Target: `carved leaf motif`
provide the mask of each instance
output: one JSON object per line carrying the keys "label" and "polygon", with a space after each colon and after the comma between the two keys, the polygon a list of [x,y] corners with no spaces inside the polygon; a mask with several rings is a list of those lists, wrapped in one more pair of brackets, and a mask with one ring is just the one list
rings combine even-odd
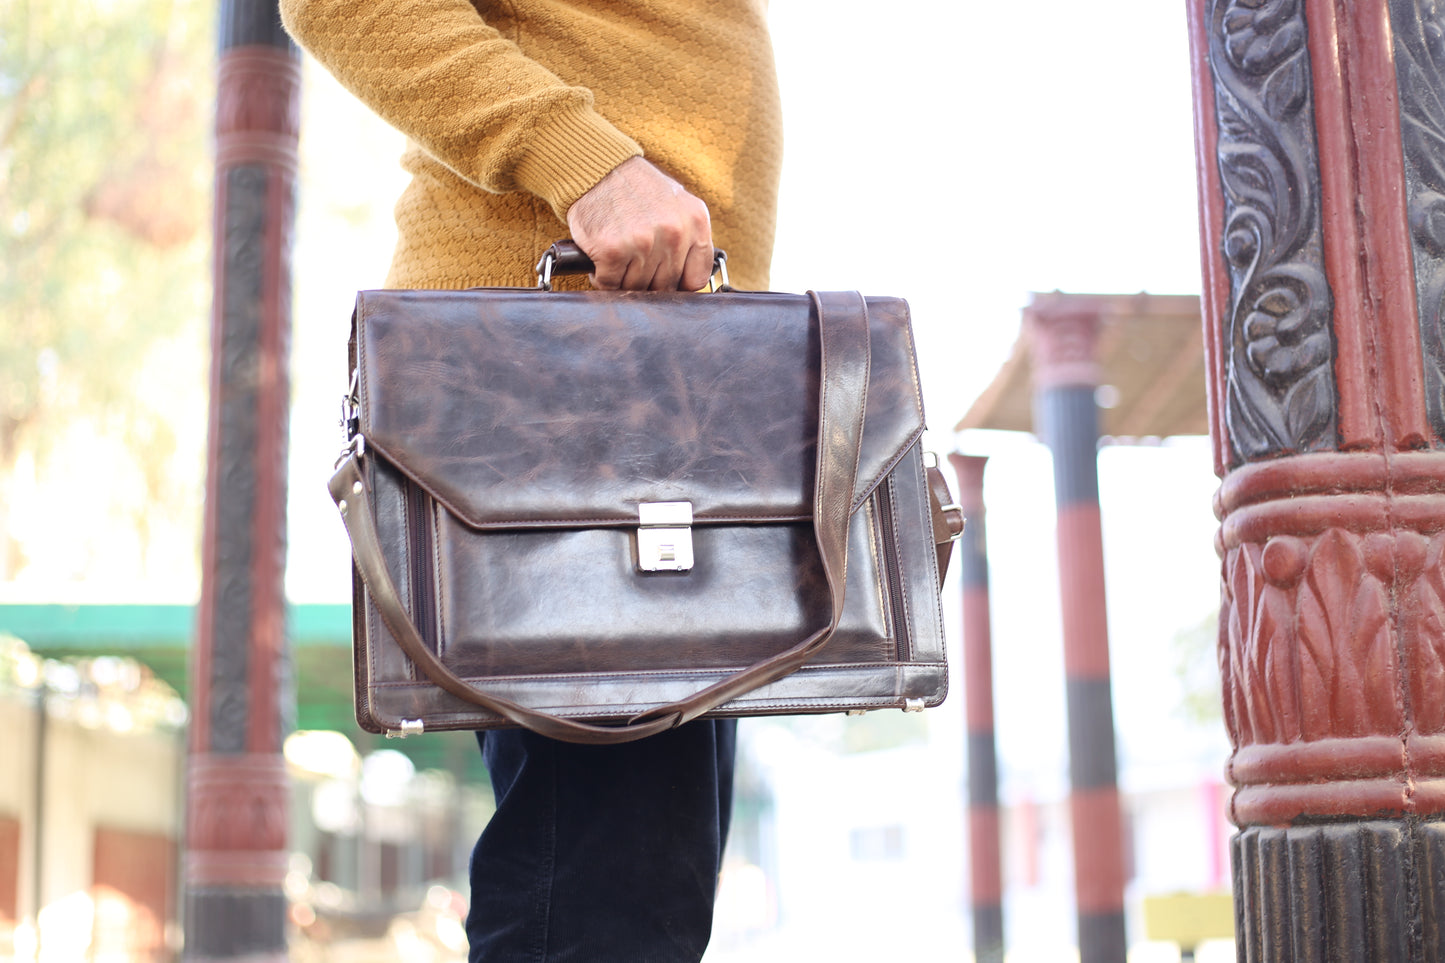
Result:
{"label": "carved leaf motif", "polygon": [[1278,17],[1279,27],[1270,38],[1271,56],[1285,67],[1299,67],[1302,61],[1298,53],[1306,47],[1306,33],[1303,21],[1299,17],[1297,3],[1280,4]]}
{"label": "carved leaf motif", "polygon": [[1406,650],[1409,657],[1413,720],[1418,731],[1429,734],[1445,732],[1445,654],[1445,576],[1444,539],[1438,532],[1430,541],[1423,570],[1405,597],[1409,603],[1407,619],[1414,631],[1413,638],[1407,640]]}
{"label": "carved leaf motif", "polygon": [[1254,644],[1264,656],[1262,688],[1267,694],[1265,698],[1272,709],[1274,728],[1269,741],[1292,742],[1302,738],[1301,697],[1298,684],[1299,665],[1293,591],[1266,584],[1261,589],[1260,603],[1252,633],[1255,637]]}
{"label": "carved leaf motif", "polygon": [[1442,133],[1445,128],[1445,87],[1440,80],[1445,68],[1445,49],[1440,42],[1440,24],[1423,18],[1415,3],[1397,1],[1390,5],[1395,37],[1397,80],[1401,93],[1402,132],[1406,138],[1407,154],[1413,154],[1413,160],[1433,174],[1425,179],[1437,185],[1445,178],[1445,157],[1440,156],[1439,150]]}
{"label": "carved leaf motif", "polygon": [[1299,635],[1300,675],[1299,696],[1302,707],[1302,737],[1309,739],[1317,739],[1329,735],[1331,730],[1331,698],[1337,665],[1331,632],[1332,628],[1329,612],[1322,607],[1316,591],[1301,591],[1299,601]]}
{"label": "carved leaf motif", "polygon": [[1229,598],[1227,573],[1221,572],[1221,611],[1217,623],[1216,656],[1221,682],[1221,690],[1224,722],[1231,746],[1237,748],[1242,744],[1238,710],[1236,700],[1238,688],[1232,655],[1233,647],[1230,642],[1231,625],[1234,615]]}
{"label": "carved leaf motif", "polygon": [[1304,44],[1304,33],[1298,14],[1298,0],[1227,0],[1219,19],[1227,50],[1232,61],[1245,73],[1264,74],[1271,71]]}
{"label": "carved leaf motif", "polygon": [[1285,412],[1286,430],[1291,438],[1316,438],[1331,425],[1334,415],[1333,381],[1326,369],[1316,368],[1290,387],[1285,396]]}
{"label": "carved leaf motif", "polygon": [[1325,712],[1309,711],[1311,723],[1325,728],[1306,732],[1306,739],[1400,732],[1398,674],[1385,587],[1365,568],[1359,536],[1332,528],[1316,540],[1307,577],[1300,589],[1300,645],[1303,660],[1310,661],[1322,686],[1305,691],[1302,698],[1321,701]]}
{"label": "carved leaf motif", "polygon": [[1263,89],[1263,100],[1266,112],[1273,118],[1280,119],[1299,110],[1307,103],[1309,90],[1307,64],[1302,57],[1296,56],[1272,73],[1265,82]]}
{"label": "carved leaf motif", "polygon": [[1289,173],[1279,162],[1279,156],[1250,141],[1253,133],[1241,120],[1231,133],[1239,140],[1220,146],[1221,182],[1233,204],[1227,215],[1227,236],[1244,235],[1254,239],[1252,244],[1240,247],[1238,255],[1231,257],[1231,264],[1238,269],[1251,269],[1261,254],[1276,249],[1276,221],[1280,219],[1279,202],[1289,198]]}
{"label": "carved leaf motif", "polygon": [[1298,727],[1291,706],[1277,697],[1289,688],[1288,679],[1293,676],[1293,661],[1289,649],[1290,639],[1280,637],[1282,631],[1287,631],[1293,618],[1288,605],[1279,605],[1281,592],[1263,579],[1260,546],[1251,544],[1242,547],[1242,582],[1247,580],[1248,621],[1242,641],[1241,655],[1244,680],[1243,692],[1255,742],[1277,742],[1286,739],[1288,732]]}
{"label": "carved leaf motif", "polygon": [[[1264,576],[1261,546],[1249,544],[1230,551],[1226,558],[1227,651],[1224,655],[1227,703],[1234,717],[1231,735],[1240,743],[1277,743],[1400,732],[1403,725],[1399,696],[1399,674],[1387,588],[1367,567],[1359,535],[1332,528],[1314,540],[1302,581],[1271,584]],[[1445,687],[1445,575],[1441,573],[1438,546],[1418,594],[1432,613],[1432,644],[1427,653],[1432,685]]]}
{"label": "carved leaf motif", "polygon": [[1242,703],[1242,677],[1240,666],[1238,641],[1242,636],[1243,618],[1234,585],[1238,567],[1239,549],[1231,549],[1226,552],[1223,561],[1221,593],[1220,644],[1219,660],[1221,664],[1222,693],[1226,723],[1230,728],[1231,739],[1236,745],[1250,741],[1251,737]]}
{"label": "carved leaf motif", "polygon": [[1252,698],[1252,689],[1255,674],[1249,668],[1250,629],[1259,587],[1264,584],[1256,568],[1250,564],[1249,545],[1231,550],[1227,555],[1228,615],[1228,656],[1230,667],[1225,695],[1237,727],[1235,735],[1236,744],[1252,744],[1262,740],[1253,716],[1253,705],[1264,701],[1264,693]]}

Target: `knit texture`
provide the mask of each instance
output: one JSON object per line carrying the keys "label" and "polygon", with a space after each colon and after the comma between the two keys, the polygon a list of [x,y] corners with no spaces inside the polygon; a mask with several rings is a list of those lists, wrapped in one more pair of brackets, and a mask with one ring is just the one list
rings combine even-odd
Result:
{"label": "knit texture", "polygon": [[391,287],[453,288],[480,285],[531,285],[535,261],[550,243],[568,234],[564,216],[571,204],[624,160],[641,153],[708,204],[716,245],[728,251],[731,278],[738,288],[767,287],[782,142],[780,113],[764,0],[402,0],[281,0],[282,19],[292,35],[355,95],[410,139],[401,163],[413,177],[396,206],[398,241],[387,283]]}

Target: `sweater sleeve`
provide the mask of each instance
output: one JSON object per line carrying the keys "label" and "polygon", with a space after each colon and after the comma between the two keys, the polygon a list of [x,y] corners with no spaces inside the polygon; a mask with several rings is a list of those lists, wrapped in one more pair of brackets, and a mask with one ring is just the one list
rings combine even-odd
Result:
{"label": "sweater sleeve", "polygon": [[638,144],[595,111],[591,90],[567,84],[487,24],[468,0],[280,0],[282,20],[293,37],[359,99],[464,180],[492,192],[527,191],[545,200],[563,221],[571,204],[623,161],[642,152]]}

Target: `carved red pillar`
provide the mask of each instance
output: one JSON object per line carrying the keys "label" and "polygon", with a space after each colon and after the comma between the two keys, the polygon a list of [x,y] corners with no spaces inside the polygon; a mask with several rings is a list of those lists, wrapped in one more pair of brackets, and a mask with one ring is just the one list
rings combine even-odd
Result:
{"label": "carved red pillar", "polygon": [[1431,0],[1190,0],[1200,191],[1205,320],[1223,566],[1219,654],[1231,755],[1234,885],[1239,959],[1246,961],[1441,961],[1445,955],[1445,624],[1445,328],[1445,10]]}
{"label": "carved red pillar", "polygon": [[193,661],[185,875],[185,959],[275,961],[286,960],[286,902],[282,886],[287,869],[288,785],[281,744],[294,706],[286,645],[284,592],[286,471],[289,403],[290,254],[295,192],[300,83],[300,55],[282,29],[274,0],[222,0],[218,86],[209,458],[203,547],[203,578]]}
{"label": "carved red pillar", "polygon": [[969,807],[970,874],[974,954],[975,963],[1004,963],[1004,945],[1000,824],[993,687],[991,622],[983,482],[987,457],[954,453],[947,456],[958,480],[958,501],[965,518],[964,534],[957,545],[962,586],[963,644]]}
{"label": "carved red pillar", "polygon": [[1123,899],[1125,881],[1122,816],[1118,790],[1097,471],[1098,417],[1095,394],[1101,379],[1096,354],[1100,322],[1093,299],[1054,294],[1037,296],[1023,314],[1033,366],[1035,431],[1052,452],[1057,509],[1057,534],[1070,750],[1071,810],[1080,963],[1123,963],[1127,954]]}

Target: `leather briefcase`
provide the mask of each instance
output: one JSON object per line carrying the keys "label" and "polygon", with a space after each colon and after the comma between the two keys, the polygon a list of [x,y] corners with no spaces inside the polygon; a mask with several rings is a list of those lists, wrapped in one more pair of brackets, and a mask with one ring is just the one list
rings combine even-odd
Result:
{"label": "leather briefcase", "polygon": [[908,307],[903,300],[846,294],[795,295],[724,290],[700,294],[552,292],[545,278],[539,288],[361,292],[354,313],[348,446],[330,486],[353,545],[355,698],[358,722],[368,731],[396,733],[522,725],[557,739],[596,743],[636,739],[700,717],[921,708],[941,703],[948,687],[939,588],[950,542],[963,526],[940,475],[919,448],[924,421]]}

